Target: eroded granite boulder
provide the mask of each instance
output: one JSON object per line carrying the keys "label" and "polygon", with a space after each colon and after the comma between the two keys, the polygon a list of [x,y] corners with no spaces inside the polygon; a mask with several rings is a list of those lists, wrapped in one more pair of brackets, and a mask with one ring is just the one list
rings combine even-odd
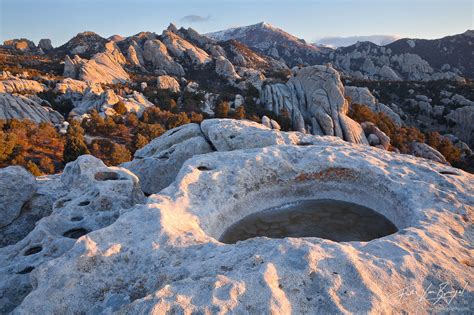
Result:
{"label": "eroded granite boulder", "polygon": [[0,248],[0,313],[7,313],[13,310],[33,287],[30,277],[30,273],[39,266],[45,264],[67,252],[81,236],[111,224],[123,213],[136,204],[144,202],[144,196],[139,185],[138,178],[126,169],[115,167],[107,167],[99,160],[91,156],[85,155],[67,165],[61,177],[62,185],[56,179],[48,188],[57,190],[59,199],[55,200],[50,214],[37,222],[33,230],[25,237],[11,246]]}
{"label": "eroded granite boulder", "polygon": [[[302,132],[306,132],[318,135],[332,135],[356,143],[368,144],[367,140],[359,124],[355,122],[346,115],[348,110],[348,103],[344,96],[344,88],[340,79],[339,73],[330,65],[324,66],[315,66],[300,68],[294,68],[292,76],[286,84],[279,83],[266,85],[260,96],[261,101],[267,109],[279,114],[284,107],[288,111],[292,120],[293,129]],[[305,126],[305,119],[312,122],[311,126]]]}
{"label": "eroded granite boulder", "polygon": [[2,228],[9,224],[18,217],[24,204],[35,194],[37,187],[34,176],[22,167],[18,166],[11,166],[0,169],[0,228]]}
{"label": "eroded granite boulder", "polygon": [[64,120],[63,116],[58,112],[47,106],[43,106],[37,102],[22,95],[16,95],[5,93],[0,93],[0,119],[6,120],[7,119],[28,119],[38,123],[43,122],[50,122],[53,124],[59,124]]}
{"label": "eroded granite boulder", "polygon": [[[158,194],[150,196],[146,205],[135,206],[124,213],[112,224],[80,238],[65,255],[38,266],[30,273],[34,287],[15,310],[17,314],[42,313],[173,313],[259,313],[294,314],[384,313],[441,312],[449,307],[468,314],[474,300],[471,246],[473,239],[472,228],[474,196],[474,178],[471,174],[437,163],[348,143],[334,137],[307,136],[313,138],[310,145],[277,145],[261,148],[212,153],[197,156],[185,162],[173,183]],[[305,199],[335,199],[364,205],[382,214],[396,225],[399,232],[367,242],[336,242],[314,237],[275,239],[260,237],[227,245],[218,241],[225,229],[249,214],[283,204]],[[434,300],[439,288],[464,293],[452,299]],[[403,295],[406,287],[416,295]],[[15,260],[14,268],[23,268],[22,264]],[[195,135],[190,130],[185,138]],[[211,131],[212,124],[202,130]]]}

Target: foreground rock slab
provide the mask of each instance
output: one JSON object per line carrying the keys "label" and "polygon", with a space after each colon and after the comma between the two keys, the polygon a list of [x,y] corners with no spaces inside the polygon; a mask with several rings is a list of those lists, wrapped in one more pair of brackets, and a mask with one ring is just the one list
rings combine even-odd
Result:
{"label": "foreground rock slab", "polygon": [[[49,190],[55,190],[57,194],[54,204],[47,200],[42,202],[32,200],[34,205],[44,209],[46,204],[53,207],[49,210],[50,214],[37,222],[33,230],[25,237],[13,245],[0,248],[0,314],[11,312],[33,288],[30,276],[34,269],[62,255],[72,248],[78,238],[90,232],[104,227],[114,222],[122,213],[136,204],[144,202],[144,196],[139,187],[138,178],[125,169],[114,167],[108,167],[100,160],[85,154],[67,165],[60,178],[56,175],[50,176]],[[46,187],[42,187],[41,194],[54,198],[54,192],[48,192]],[[14,233],[7,234],[16,237]],[[25,228],[30,225],[26,223]]]}
{"label": "foreground rock slab", "polygon": [[18,166],[10,166],[0,170],[0,229],[8,225],[20,215],[21,209],[26,202],[35,194],[37,187],[35,177],[23,168]]}
{"label": "foreground rock slab", "polygon": [[[158,194],[150,196],[146,205],[138,205],[126,211],[112,224],[81,237],[65,255],[37,267],[31,272],[32,290],[15,310],[15,314],[83,313],[91,314],[116,312],[120,314],[162,313],[308,314],[434,312],[455,309],[468,314],[474,303],[472,261],[474,205],[474,176],[445,165],[405,155],[399,155],[365,146],[349,144],[333,137],[314,137],[311,142],[198,155],[186,161],[172,184]],[[400,232],[368,242],[335,242],[318,238],[299,238],[271,239],[260,237],[230,245],[217,241],[228,226],[249,214],[285,203],[309,199],[335,199],[364,205],[379,212],[395,224]],[[451,299],[434,300],[430,292],[440,291],[464,292]],[[207,126],[204,133],[219,146],[220,139],[214,139],[211,126]],[[406,288],[418,294],[404,296]],[[159,147],[165,147],[163,138]]]}

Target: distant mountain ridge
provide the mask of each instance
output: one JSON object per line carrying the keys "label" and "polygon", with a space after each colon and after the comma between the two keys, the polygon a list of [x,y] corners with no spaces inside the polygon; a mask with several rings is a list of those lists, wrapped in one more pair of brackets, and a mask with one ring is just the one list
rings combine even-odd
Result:
{"label": "distant mountain ridge", "polygon": [[233,39],[238,41],[270,57],[286,62],[288,66],[292,66],[305,63],[312,64],[316,64],[323,61],[320,56],[321,48],[309,44],[304,40],[290,34],[285,31],[266,22],[263,22],[252,25],[233,28],[226,30],[204,34],[206,36],[218,41],[223,41]]}
{"label": "distant mountain ridge", "polygon": [[379,45],[366,41],[335,49],[310,44],[268,23],[262,22],[254,25],[233,28],[226,30],[204,34],[218,41],[233,39],[239,41],[253,49],[267,55],[285,62],[288,66],[321,64],[329,62],[333,64],[346,75],[361,79],[376,80],[462,80],[462,77],[474,78],[474,31],[469,30],[464,33],[433,40],[402,38],[385,45]]}
{"label": "distant mountain ridge", "polygon": [[[461,81],[465,78],[474,78],[474,31],[470,30],[460,34],[432,40],[403,38],[386,45],[378,45],[368,41],[357,42],[356,44],[335,49],[311,44],[277,27],[265,22],[209,33],[202,35],[192,29],[178,28],[172,25],[160,35],[150,32],[143,32],[127,37],[115,35],[106,39],[93,32],[81,32],[64,44],[56,48],[48,47],[47,40],[38,46],[26,39],[22,39],[5,41],[4,47],[8,47],[26,52],[33,52],[41,49],[40,53],[53,54],[61,58],[65,55],[72,57],[76,55],[89,59],[98,53],[104,52],[106,43],[111,40],[116,43],[124,55],[136,66],[155,70],[157,60],[153,61],[149,57],[152,50],[162,50],[164,46],[174,47],[176,43],[179,47],[167,62],[169,73],[182,74],[184,70],[172,60],[186,56],[199,59],[198,63],[211,56],[215,58],[220,55],[232,56],[230,62],[239,66],[251,65],[255,68],[270,68],[274,66],[281,68],[282,63],[289,67],[314,65],[332,63],[344,76],[367,80],[412,81],[450,80]],[[156,42],[165,39],[164,43]],[[241,51],[235,54],[236,49]],[[149,68],[154,61],[155,65]],[[245,54],[249,58],[243,58]],[[226,54],[222,49],[227,50]]]}

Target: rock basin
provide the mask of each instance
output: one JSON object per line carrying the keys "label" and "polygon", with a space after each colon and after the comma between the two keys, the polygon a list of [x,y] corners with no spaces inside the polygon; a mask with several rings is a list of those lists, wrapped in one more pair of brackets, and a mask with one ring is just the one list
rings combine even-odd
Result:
{"label": "rock basin", "polygon": [[271,238],[298,237],[318,237],[338,242],[357,241],[368,241],[395,233],[397,229],[395,225],[382,215],[371,209],[357,204],[336,200],[323,199],[319,200],[304,200],[261,211],[247,216],[229,227],[220,238],[220,242],[232,244],[238,241],[260,236],[265,236]]}

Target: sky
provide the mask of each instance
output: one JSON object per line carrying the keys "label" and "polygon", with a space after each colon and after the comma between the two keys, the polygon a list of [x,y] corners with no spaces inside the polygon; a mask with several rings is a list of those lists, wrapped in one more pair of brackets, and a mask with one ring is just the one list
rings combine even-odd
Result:
{"label": "sky", "polygon": [[254,24],[263,21],[267,22],[309,42],[313,42],[326,37],[344,37],[378,35],[395,35],[401,37],[433,39],[461,33],[469,29],[474,29],[474,0],[311,0],[240,0],[172,0],[38,0],[0,0],[0,41],[15,38],[28,38],[37,43],[42,38],[50,38],[54,46],[62,45],[79,32],[93,31],[104,37],[115,35],[129,36],[142,31],[149,31],[160,33],[172,22],[178,26],[191,27],[202,33],[216,31],[232,27]]}

